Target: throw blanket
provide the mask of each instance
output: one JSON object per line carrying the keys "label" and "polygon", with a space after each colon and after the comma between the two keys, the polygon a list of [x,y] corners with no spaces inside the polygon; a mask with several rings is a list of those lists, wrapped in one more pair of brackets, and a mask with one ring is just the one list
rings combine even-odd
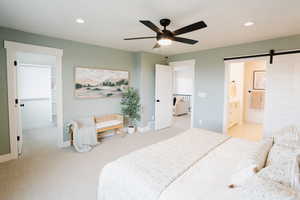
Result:
{"label": "throw blanket", "polygon": [[97,135],[94,120],[93,122],[93,118],[85,118],[83,119],[77,120],[70,123],[73,133],[73,145],[75,148],[77,152],[87,152],[92,150],[93,146],[97,145],[98,141],[97,140]]}
{"label": "throw blanket", "polygon": [[98,200],[157,200],[162,192],[175,180],[185,172],[199,160],[215,148],[226,141],[229,137],[217,133],[199,129],[191,129],[183,133],[170,139],[150,146],[122,157],[115,161],[106,165],[103,169],[100,176],[98,192]]}

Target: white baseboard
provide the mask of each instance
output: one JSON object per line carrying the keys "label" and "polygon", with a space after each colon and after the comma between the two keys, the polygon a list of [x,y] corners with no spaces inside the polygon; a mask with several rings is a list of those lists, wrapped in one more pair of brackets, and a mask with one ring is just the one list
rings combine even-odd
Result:
{"label": "white baseboard", "polygon": [[150,131],[150,127],[146,126],[144,127],[139,127],[138,126],[137,131],[143,133],[149,131]]}
{"label": "white baseboard", "polygon": [[8,161],[14,159],[12,154],[10,153],[8,154],[0,155],[0,163]]}
{"label": "white baseboard", "polygon": [[71,146],[71,141],[70,140],[63,142],[60,146],[61,148],[65,148]]}
{"label": "white baseboard", "polygon": [[153,122],[148,122],[147,126],[142,127],[138,127],[138,132],[145,133],[143,132],[147,132],[151,130],[151,123]]}

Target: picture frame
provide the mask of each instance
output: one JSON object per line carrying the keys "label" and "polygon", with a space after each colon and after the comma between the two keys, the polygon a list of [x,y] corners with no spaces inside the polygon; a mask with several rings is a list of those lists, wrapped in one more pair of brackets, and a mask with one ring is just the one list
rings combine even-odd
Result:
{"label": "picture frame", "polygon": [[253,72],[253,90],[265,90],[266,84],[266,71],[264,70],[257,70]]}
{"label": "picture frame", "polygon": [[100,98],[117,97],[121,97],[123,93],[129,86],[130,75],[129,71],[125,70],[114,69],[94,67],[86,67],[78,66],[74,68],[74,96],[81,99]]}

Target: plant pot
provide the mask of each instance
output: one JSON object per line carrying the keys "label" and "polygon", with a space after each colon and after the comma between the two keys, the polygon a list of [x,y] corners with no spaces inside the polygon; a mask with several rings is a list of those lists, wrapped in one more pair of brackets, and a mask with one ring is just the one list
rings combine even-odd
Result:
{"label": "plant pot", "polygon": [[129,133],[127,134],[133,134],[135,131],[135,127],[133,126],[128,126],[127,132]]}

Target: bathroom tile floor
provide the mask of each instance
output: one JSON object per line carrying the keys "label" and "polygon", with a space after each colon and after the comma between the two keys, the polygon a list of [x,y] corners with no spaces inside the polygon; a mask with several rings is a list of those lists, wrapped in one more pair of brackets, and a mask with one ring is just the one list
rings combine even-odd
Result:
{"label": "bathroom tile floor", "polygon": [[262,138],[263,134],[263,128],[262,124],[248,123],[243,123],[243,124],[232,126],[228,131],[228,135],[231,136],[239,138],[241,138],[253,141],[258,141]]}

